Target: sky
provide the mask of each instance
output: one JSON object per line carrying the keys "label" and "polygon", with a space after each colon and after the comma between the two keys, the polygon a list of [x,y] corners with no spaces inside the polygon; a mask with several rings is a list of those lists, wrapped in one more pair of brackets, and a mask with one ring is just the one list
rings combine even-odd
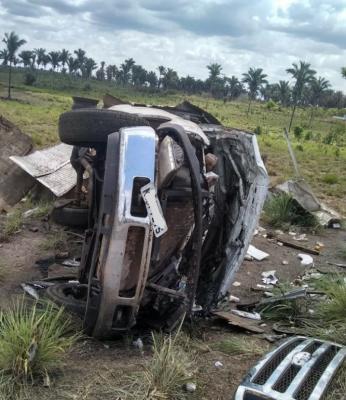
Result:
{"label": "sky", "polygon": [[86,49],[88,56],[96,60],[118,65],[129,56],[149,70],[157,70],[158,64],[176,69],[181,76],[189,75],[204,79],[209,75],[205,65],[216,62],[222,65],[225,76],[235,75],[239,78],[251,67],[262,67],[270,82],[289,78],[285,71],[291,64],[300,60],[309,62],[318,73],[330,81],[334,89],[346,92],[346,80],[341,78],[340,69],[346,65],[346,0],[0,0],[0,35],[13,30],[22,38],[27,39],[26,49],[44,47],[50,51],[65,48],[71,51],[78,48]]}

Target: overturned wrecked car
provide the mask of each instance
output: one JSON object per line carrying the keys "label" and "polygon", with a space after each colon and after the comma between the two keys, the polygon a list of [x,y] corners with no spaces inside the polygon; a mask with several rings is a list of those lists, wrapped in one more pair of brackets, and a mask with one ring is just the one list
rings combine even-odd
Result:
{"label": "overturned wrecked car", "polygon": [[52,299],[81,315],[87,332],[96,337],[105,337],[126,331],[141,323],[170,331],[179,323],[185,314],[192,316],[194,312],[207,313],[226,295],[235,273],[241,264],[257,223],[267,192],[267,173],[260,156],[255,134],[224,127],[215,117],[188,102],[184,102],[175,107],[163,107],[121,104],[105,109],[77,109],[60,115],[59,132],[61,141],[74,146],[71,162],[77,172],[77,197],[80,198],[84,180],[87,176],[88,222],[82,251],[78,282],[62,283],[49,287],[48,294]]}

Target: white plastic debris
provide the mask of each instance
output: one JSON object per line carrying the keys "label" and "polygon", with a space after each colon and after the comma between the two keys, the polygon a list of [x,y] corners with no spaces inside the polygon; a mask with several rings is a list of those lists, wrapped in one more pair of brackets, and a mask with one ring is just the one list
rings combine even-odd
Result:
{"label": "white plastic debris", "polygon": [[261,277],[262,275],[262,282],[267,285],[273,285],[277,284],[278,280],[279,279],[275,276],[276,270],[272,270],[270,271],[266,271],[262,272]]}
{"label": "white plastic debris", "polygon": [[282,265],[287,265],[290,263],[286,260],[283,260],[282,263]]}
{"label": "white plastic debris", "polygon": [[241,317],[250,319],[255,320],[261,320],[261,318],[260,314],[256,312],[252,312],[252,313],[239,310],[233,309],[231,311],[232,313]]}
{"label": "white plastic debris", "polygon": [[277,244],[278,245],[282,247],[283,245],[283,243],[278,241]]}
{"label": "white plastic debris", "polygon": [[275,230],[275,234],[278,235],[282,235],[285,233],[281,230]]}
{"label": "white plastic debris", "polygon": [[196,391],[197,387],[197,385],[195,383],[191,382],[187,382],[185,386],[186,391],[190,393],[192,393]]}
{"label": "white plastic debris", "polygon": [[241,286],[241,283],[237,281],[235,281],[234,283],[233,281],[233,286],[237,287]]}
{"label": "white plastic debris", "polygon": [[31,286],[24,283],[22,283],[21,286],[24,291],[32,297],[37,300],[39,300],[39,295],[37,291]]}
{"label": "white plastic debris", "polygon": [[26,218],[27,218],[33,215],[39,208],[38,207],[34,207],[36,208],[30,209],[28,210],[23,213],[23,217]]}
{"label": "white plastic debris", "polygon": [[134,347],[138,349],[142,352],[143,350],[144,345],[142,340],[141,338],[137,338],[134,342],[133,340],[133,343],[132,343]]}
{"label": "white plastic debris", "polygon": [[265,297],[269,298],[270,297],[274,297],[274,294],[271,292],[266,291],[263,293]]}
{"label": "white plastic debris", "polygon": [[268,285],[257,284],[256,287],[260,289],[268,290],[272,290],[273,289],[273,285],[268,284]]}
{"label": "white plastic debris", "polygon": [[306,238],[306,234],[300,234],[302,235],[294,236],[293,238],[294,240],[299,241],[308,241],[307,236]]}
{"label": "white plastic debris", "polygon": [[314,263],[313,259],[310,255],[301,253],[297,255],[299,256],[298,257],[301,261],[301,265],[308,266],[313,265]]}
{"label": "white plastic debris", "polygon": [[253,261],[253,257],[252,257],[248,254],[246,254],[244,258],[244,260],[249,261]]}
{"label": "white plastic debris", "polygon": [[223,363],[219,361],[216,361],[214,364],[215,367],[218,368],[222,368],[223,367]]}
{"label": "white plastic debris", "polygon": [[258,261],[261,261],[270,256],[269,255],[269,254],[263,251],[258,249],[254,246],[250,244],[248,249],[247,251],[247,255],[253,258]]}
{"label": "white plastic debris", "polygon": [[239,303],[240,301],[241,300],[237,297],[232,295],[229,296],[229,301],[235,303]]}

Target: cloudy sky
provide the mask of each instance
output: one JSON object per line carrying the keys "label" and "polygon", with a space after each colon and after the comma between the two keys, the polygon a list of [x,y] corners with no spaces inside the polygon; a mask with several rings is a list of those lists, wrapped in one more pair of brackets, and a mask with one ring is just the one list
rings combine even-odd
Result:
{"label": "cloudy sky", "polygon": [[319,74],[330,80],[335,89],[346,91],[346,81],[340,77],[340,68],[346,65],[346,0],[0,0],[0,35],[13,29],[28,41],[26,48],[44,47],[50,50],[65,48],[72,50],[81,47],[95,60],[118,64],[126,58],[131,57],[148,69],[156,69],[159,64],[175,68],[180,75],[192,75],[203,79],[207,77],[206,65],[213,61],[223,65],[223,73],[228,76],[235,75],[239,77],[250,67],[262,67],[271,81],[288,78],[284,69],[300,59],[310,62]]}

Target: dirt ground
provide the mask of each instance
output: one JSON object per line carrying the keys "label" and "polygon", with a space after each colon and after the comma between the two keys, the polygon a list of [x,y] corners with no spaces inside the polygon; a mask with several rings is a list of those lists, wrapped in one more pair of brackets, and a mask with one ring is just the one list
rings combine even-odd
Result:
{"label": "dirt ground", "polygon": [[[32,399],[56,399],[115,400],[110,387],[133,371],[138,371],[150,355],[150,344],[146,344],[143,355],[131,345],[131,338],[124,338],[120,340],[103,342],[88,338],[83,338],[67,357],[65,367],[59,374],[52,379],[52,386],[48,389],[37,387],[33,388]],[[247,336],[266,352],[271,346],[259,335],[250,334],[221,323],[209,320],[198,322],[197,336],[206,346],[205,350],[199,352],[197,356],[198,371],[196,380],[198,387],[197,393],[191,395],[190,399],[221,400],[230,399],[247,371],[260,356],[246,355],[227,355],[218,351],[212,350],[213,344],[236,335]],[[71,273],[71,269],[53,264],[48,269],[35,265],[36,261],[54,255],[53,250],[42,250],[42,244],[47,238],[47,233],[57,228],[44,222],[39,220],[26,223],[22,230],[8,241],[0,244],[0,260],[3,272],[3,278],[0,282],[0,308],[6,308],[15,294],[22,294],[21,282],[40,279],[46,275]],[[245,261],[235,277],[235,281],[240,282],[240,286],[231,286],[230,291],[234,296],[239,296],[242,302],[259,299],[262,294],[251,290],[257,284],[261,284],[261,271],[275,270],[280,282],[288,282],[304,274],[305,269],[296,255],[301,251],[277,244],[262,236],[269,233],[269,229],[258,233],[253,240],[253,245],[270,254],[268,258],[262,261]],[[324,230],[317,235],[307,234],[308,241],[295,243],[312,248],[319,242],[325,244],[320,256],[313,256],[315,267],[319,269],[337,270],[339,268],[328,265],[326,261],[343,262],[338,256],[338,249],[344,245],[346,238],[346,230]],[[221,361],[223,365],[220,369],[215,367],[215,361]],[[286,240],[294,241],[291,235],[285,234]],[[29,231],[33,228],[38,228],[37,232]],[[78,237],[70,240],[76,242]],[[288,264],[283,264],[284,259]]]}

